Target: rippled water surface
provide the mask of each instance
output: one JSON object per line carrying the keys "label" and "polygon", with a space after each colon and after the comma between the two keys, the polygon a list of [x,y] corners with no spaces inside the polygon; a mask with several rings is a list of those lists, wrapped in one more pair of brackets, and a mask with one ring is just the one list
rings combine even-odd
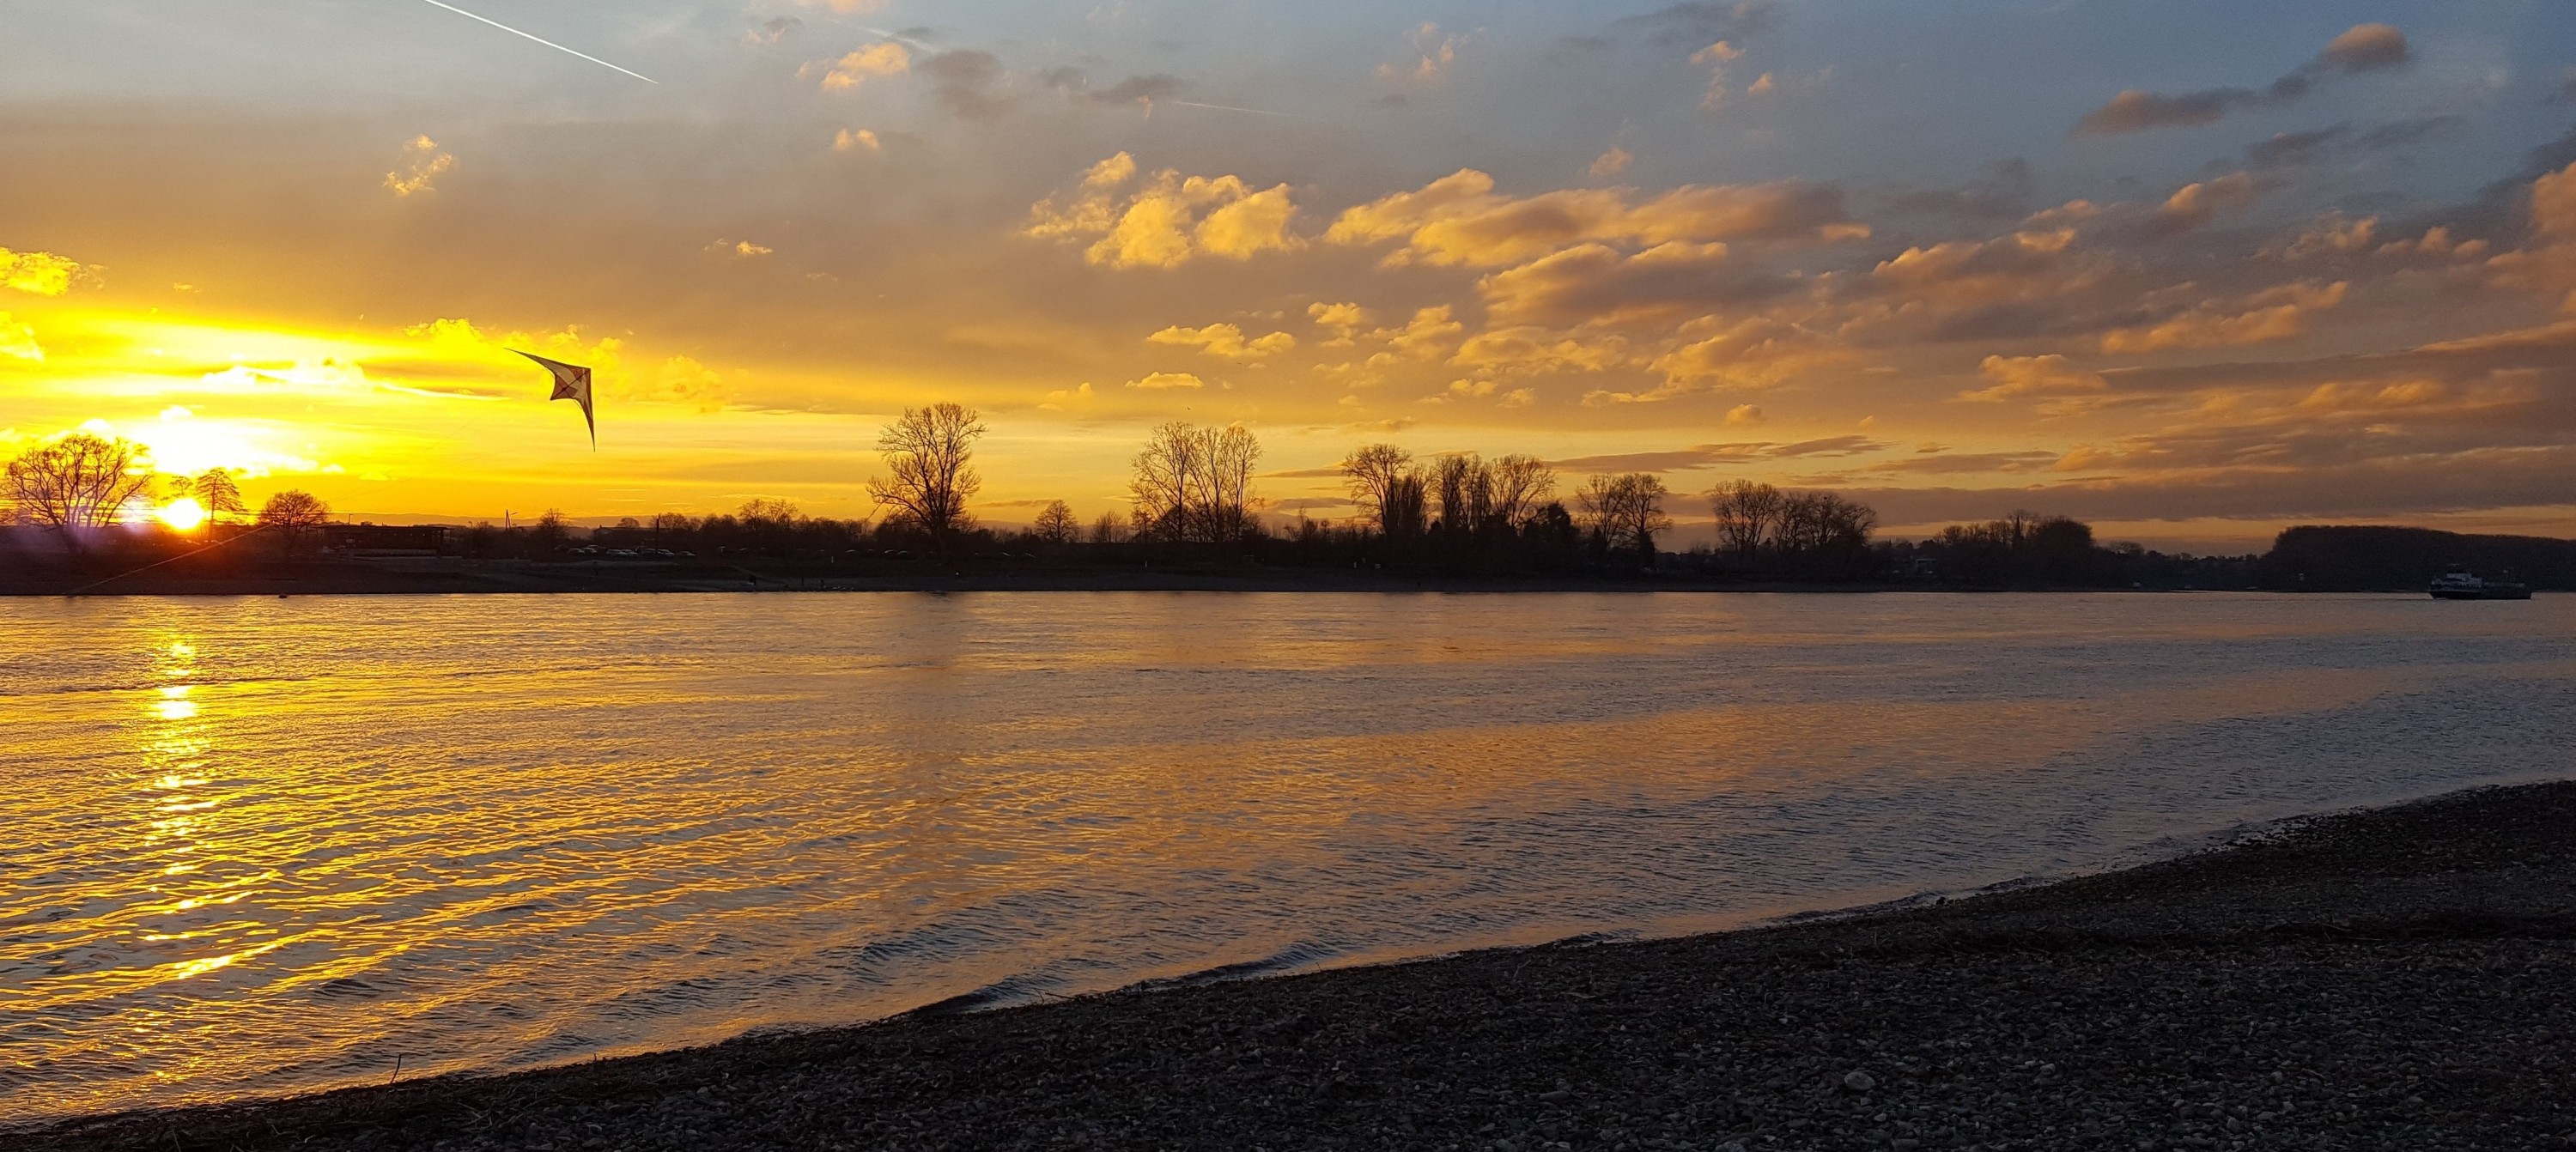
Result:
{"label": "rippled water surface", "polygon": [[1005,1003],[1245,965],[1290,969],[1598,932],[1667,933],[2121,861],[2252,820],[2569,771],[2576,735],[2576,598],[2453,605],[2416,597],[1531,595],[877,594],[869,595],[0,600],[0,1118],[309,1090],[403,1073],[515,1067],[711,1041],[761,1027],[855,1022],[958,996]]}

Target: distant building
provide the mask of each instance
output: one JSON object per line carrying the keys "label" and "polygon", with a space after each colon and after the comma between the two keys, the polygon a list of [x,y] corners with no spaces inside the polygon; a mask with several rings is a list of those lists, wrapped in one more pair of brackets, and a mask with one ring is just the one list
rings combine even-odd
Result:
{"label": "distant building", "polygon": [[448,549],[451,530],[447,525],[381,525],[362,523],[358,524],[330,524],[323,527],[323,546],[325,551],[352,556],[421,556],[441,554]]}

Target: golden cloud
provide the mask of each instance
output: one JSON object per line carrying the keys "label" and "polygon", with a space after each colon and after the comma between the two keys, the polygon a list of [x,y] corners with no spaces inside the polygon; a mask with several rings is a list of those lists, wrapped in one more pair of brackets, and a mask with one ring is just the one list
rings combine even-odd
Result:
{"label": "golden cloud", "polygon": [[398,197],[407,197],[431,191],[433,180],[453,167],[456,159],[450,154],[439,151],[435,142],[427,135],[419,135],[405,145],[402,167],[385,175],[384,185]]}
{"label": "golden cloud", "polygon": [[1192,373],[1170,373],[1157,371],[1125,384],[1127,388],[1145,390],[1200,389],[1204,387],[1204,380]]}
{"label": "golden cloud", "polygon": [[1133,156],[1122,151],[1090,168],[1070,198],[1049,197],[1034,205],[1021,234],[1032,238],[1074,240],[1097,237],[1085,251],[1086,262],[1114,267],[1176,267],[1200,255],[1243,261],[1265,252],[1288,251],[1305,242],[1288,230],[1296,212],[1287,184],[1256,191],[1238,176],[1200,177],[1163,169],[1132,194],[1121,193],[1138,172]]}
{"label": "golden cloud", "polygon": [[1674,241],[1626,256],[1603,244],[1582,244],[1482,278],[1476,284],[1491,317],[1498,323],[1608,326],[1674,320],[1774,299],[1796,288],[1796,280],[1730,261],[1726,244]]}
{"label": "golden cloud", "polygon": [[1464,329],[1464,324],[1454,320],[1449,305],[1421,308],[1403,328],[1382,328],[1369,333],[1370,338],[1388,343],[1395,351],[1416,359],[1435,360],[1445,356]]}
{"label": "golden cloud", "polygon": [[2103,352],[2140,353],[2165,349],[2239,346],[2294,338],[2306,334],[2311,315],[2340,306],[2348,291],[2349,282],[2337,281],[2330,284],[2298,283],[2271,288],[2232,302],[2209,301],[2152,325],[2121,328],[2104,333],[2100,341]]}
{"label": "golden cloud", "polygon": [[1387,263],[1493,267],[1517,264],[1588,241],[1654,245],[1677,241],[1770,240],[1840,240],[1864,238],[1870,231],[1845,213],[1842,191],[1834,186],[1795,181],[1756,185],[1683,186],[1631,206],[1626,189],[1567,189],[1524,198],[1495,194],[1493,177],[1475,169],[1463,169],[1412,192],[1396,193],[1344,211],[1325,234],[1329,243],[1359,245],[1400,238],[1405,244],[1389,255]]}
{"label": "golden cloud", "polygon": [[1291,350],[1297,345],[1294,336],[1285,332],[1275,332],[1247,341],[1241,329],[1233,323],[1215,323],[1199,328],[1167,327],[1148,336],[1148,341],[1156,343],[1197,347],[1205,354],[1233,360],[1258,360]]}
{"label": "golden cloud", "polygon": [[1629,358],[1625,342],[1615,335],[1589,340],[1560,335],[1535,325],[1490,329],[1466,340],[1449,362],[1505,376],[1560,371],[1598,372],[1625,365]]}
{"label": "golden cloud", "polygon": [[2108,390],[2108,383],[2100,373],[2074,368],[2064,355],[2046,355],[2010,357],[1989,354],[1979,365],[1980,373],[1996,383],[1987,388],[1960,392],[1957,399],[1975,402],[1997,402],[2027,397],[2053,397],[2099,393]]}
{"label": "golden cloud", "polygon": [[2576,316],[2576,162],[2540,178],[2533,183],[2531,205],[2532,242],[2525,248],[2493,257],[2488,264],[2498,283],[2508,287],[2548,293],[2566,293],[2561,310]]}
{"label": "golden cloud", "polygon": [[2249,205],[2266,191],[2250,173],[2240,171],[2211,181],[2190,183],[2177,190],[2159,208],[2154,218],[2161,229],[2171,232],[2185,231],[2205,225],[2222,209],[2237,209]]}
{"label": "golden cloud", "polygon": [[16,252],[0,247],[0,287],[41,296],[60,296],[69,291],[76,278],[84,276],[87,272],[80,263],[46,252]]}
{"label": "golden cloud", "polygon": [[1363,307],[1355,303],[1314,302],[1308,306],[1308,315],[1316,325],[1333,333],[1333,338],[1326,342],[1328,346],[1347,346],[1352,343],[1358,328],[1370,322],[1371,316]]}
{"label": "golden cloud", "polygon": [[846,91],[856,89],[870,79],[897,75],[909,71],[911,63],[910,53],[900,41],[884,40],[861,47],[833,61],[809,64],[799,70],[800,79],[817,71],[822,73],[820,85],[826,91]]}
{"label": "golden cloud", "polygon": [[44,351],[37,341],[34,330],[26,324],[14,321],[7,312],[0,312],[0,357],[41,363],[45,358]]}

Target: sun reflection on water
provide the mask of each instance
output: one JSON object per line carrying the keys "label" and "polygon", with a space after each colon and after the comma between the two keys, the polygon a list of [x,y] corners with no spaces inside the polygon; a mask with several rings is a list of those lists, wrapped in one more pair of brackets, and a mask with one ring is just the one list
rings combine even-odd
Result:
{"label": "sun reflection on water", "polygon": [[0,1118],[381,1083],[400,1054],[422,1073],[509,1068],[722,1039],[754,1026],[855,1021],[982,989],[1005,1003],[1244,963],[1290,968],[1607,931],[1669,930],[2082,865],[2169,834],[2562,767],[2576,728],[2576,599],[2535,602],[2524,624],[2433,622],[2414,601],[2219,598],[1209,597],[784,598],[446,598],[0,603],[0,890]]}

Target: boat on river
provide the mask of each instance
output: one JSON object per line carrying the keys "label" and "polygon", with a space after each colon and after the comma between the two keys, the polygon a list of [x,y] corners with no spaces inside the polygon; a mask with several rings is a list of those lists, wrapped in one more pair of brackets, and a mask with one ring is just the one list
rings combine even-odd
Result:
{"label": "boat on river", "polygon": [[2436,599],[2455,600],[2529,600],[2532,592],[2527,585],[2519,582],[2499,580],[2490,581],[2463,570],[2454,570],[2432,580],[2429,589],[2430,595]]}

